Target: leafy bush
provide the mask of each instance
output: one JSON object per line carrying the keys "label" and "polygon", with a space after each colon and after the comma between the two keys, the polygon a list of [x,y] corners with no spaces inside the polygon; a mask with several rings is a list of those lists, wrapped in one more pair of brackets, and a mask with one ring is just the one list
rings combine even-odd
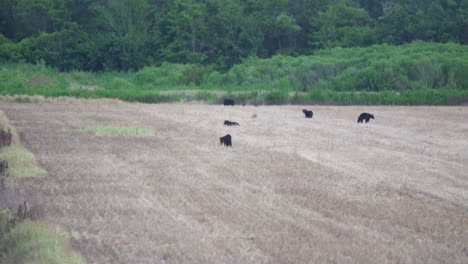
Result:
{"label": "leafy bush", "polygon": [[468,68],[468,47],[452,43],[442,44],[415,42],[415,43],[399,46],[377,45],[366,48],[337,48],[319,51],[314,56],[287,57],[279,55],[268,59],[249,58],[242,64],[235,66],[225,74],[213,73],[205,79],[201,86],[238,86],[253,87],[261,85],[292,91],[309,91],[316,88],[340,91],[370,91],[403,90],[419,87],[438,89],[448,88],[461,89],[467,89],[467,75],[461,73]]}
{"label": "leafy bush", "polygon": [[1,34],[0,35],[0,63],[11,62],[18,62],[20,58],[20,47],[15,43],[6,38]]}
{"label": "leafy bush", "polygon": [[176,64],[168,63],[164,63],[158,67],[145,67],[137,72],[136,71],[135,78],[136,84],[143,87],[148,87],[152,88],[159,87],[167,87],[176,86],[180,85],[180,81],[182,78],[184,73],[191,65]]}
{"label": "leafy bush", "polygon": [[189,85],[193,84],[197,86],[199,86],[200,85],[202,81],[204,76],[213,72],[213,66],[205,66],[197,64],[192,64],[194,65],[191,65],[183,71],[181,78],[180,83],[184,85]]}

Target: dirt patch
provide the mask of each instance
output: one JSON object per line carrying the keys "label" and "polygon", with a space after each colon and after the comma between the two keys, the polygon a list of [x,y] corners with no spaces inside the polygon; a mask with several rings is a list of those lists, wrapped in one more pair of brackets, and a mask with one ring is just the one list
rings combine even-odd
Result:
{"label": "dirt patch", "polygon": [[53,79],[46,75],[37,75],[39,76],[34,76],[30,78],[29,78],[28,82],[29,86],[33,87],[42,88],[49,86],[52,83]]}
{"label": "dirt patch", "polygon": [[[73,238],[73,246],[83,254],[89,263],[335,263],[382,263],[393,262],[430,263],[465,263],[468,237],[468,182],[466,176],[468,168],[468,107],[387,107],[363,106],[355,107],[307,106],[314,111],[313,119],[305,119],[301,110],[306,106],[243,106],[227,107],[214,105],[172,104],[149,105],[124,103],[108,104],[91,101],[79,104],[25,104],[5,103],[0,106],[17,128],[26,147],[35,153],[39,161],[48,171],[49,177],[24,182],[24,188],[44,196],[46,207],[46,220],[67,230]],[[151,137],[102,137],[83,131],[81,127],[99,125],[152,127],[156,134]],[[376,119],[367,124],[356,124],[357,118],[361,112],[373,113]],[[219,137],[231,133],[233,148],[219,146]],[[223,125],[224,119],[239,122],[240,126],[228,127]]]}
{"label": "dirt patch", "polygon": [[99,90],[103,90],[105,89],[101,87],[96,85],[83,85],[75,83],[71,83],[68,87],[68,90],[74,91],[75,90],[83,90],[94,91]]}

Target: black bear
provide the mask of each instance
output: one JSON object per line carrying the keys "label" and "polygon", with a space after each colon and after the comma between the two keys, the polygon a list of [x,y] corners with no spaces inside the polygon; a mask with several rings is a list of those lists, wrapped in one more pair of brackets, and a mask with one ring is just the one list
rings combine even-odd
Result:
{"label": "black bear", "polygon": [[228,120],[225,120],[224,123],[224,125],[231,126],[237,126],[235,125],[239,126],[239,123],[235,122],[232,122]]}
{"label": "black bear", "polygon": [[358,123],[363,123],[363,121],[364,119],[366,123],[368,123],[370,119],[375,119],[373,115],[368,113],[362,113],[358,118]]}
{"label": "black bear", "polygon": [[222,137],[220,137],[220,144],[223,145],[223,143],[226,147],[230,146],[232,147],[231,135],[228,134]]}
{"label": "black bear", "polygon": [[230,106],[228,105],[234,106],[234,100],[232,99],[224,99],[224,106]]}
{"label": "black bear", "polygon": [[312,118],[313,116],[313,112],[309,110],[304,109],[302,110],[305,115],[306,118]]}
{"label": "black bear", "polygon": [[0,177],[7,177],[8,175],[8,164],[7,160],[0,160]]}

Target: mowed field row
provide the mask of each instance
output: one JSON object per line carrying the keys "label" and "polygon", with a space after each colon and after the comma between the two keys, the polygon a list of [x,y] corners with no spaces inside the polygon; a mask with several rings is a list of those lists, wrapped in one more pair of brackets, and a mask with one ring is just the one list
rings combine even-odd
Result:
{"label": "mowed field row", "polygon": [[[49,173],[48,178],[21,180],[23,191],[35,192],[45,200],[45,221],[63,228],[71,234],[73,246],[84,255],[89,263],[451,263],[468,263],[468,107],[284,106],[240,106],[230,107],[196,104],[161,104],[155,105],[120,103],[105,101],[81,101],[74,104],[47,103],[35,104],[2,103],[0,107],[20,133],[22,143],[36,155],[40,163]],[[119,136],[100,136],[84,128],[92,126],[126,126],[152,128],[155,134]],[[356,124],[360,112],[370,112],[376,117],[367,124]],[[219,137],[232,134],[233,148],[220,146]],[[314,119],[304,118],[302,108],[313,109]],[[240,126],[231,127],[223,126],[224,120],[239,122]]]}

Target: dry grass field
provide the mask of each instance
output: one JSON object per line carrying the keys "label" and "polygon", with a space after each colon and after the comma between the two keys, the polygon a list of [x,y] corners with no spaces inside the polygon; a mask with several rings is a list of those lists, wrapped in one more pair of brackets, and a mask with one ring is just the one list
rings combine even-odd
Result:
{"label": "dry grass field", "polygon": [[[91,263],[452,263],[468,263],[468,107],[460,107],[306,106],[314,111],[314,119],[305,119],[300,106],[240,106],[230,107],[196,104],[170,104],[148,105],[95,100],[70,103],[44,103],[21,104],[2,102],[0,106],[20,134],[22,144],[35,154],[39,162],[49,172],[47,177],[19,180],[23,191],[37,193],[44,201],[45,221],[69,231],[73,246]],[[358,115],[364,111],[373,113],[376,119],[367,124],[356,124]],[[233,136],[233,148],[219,146],[219,137],[228,133]],[[226,119],[240,123],[240,127],[225,127],[222,122]]]}

